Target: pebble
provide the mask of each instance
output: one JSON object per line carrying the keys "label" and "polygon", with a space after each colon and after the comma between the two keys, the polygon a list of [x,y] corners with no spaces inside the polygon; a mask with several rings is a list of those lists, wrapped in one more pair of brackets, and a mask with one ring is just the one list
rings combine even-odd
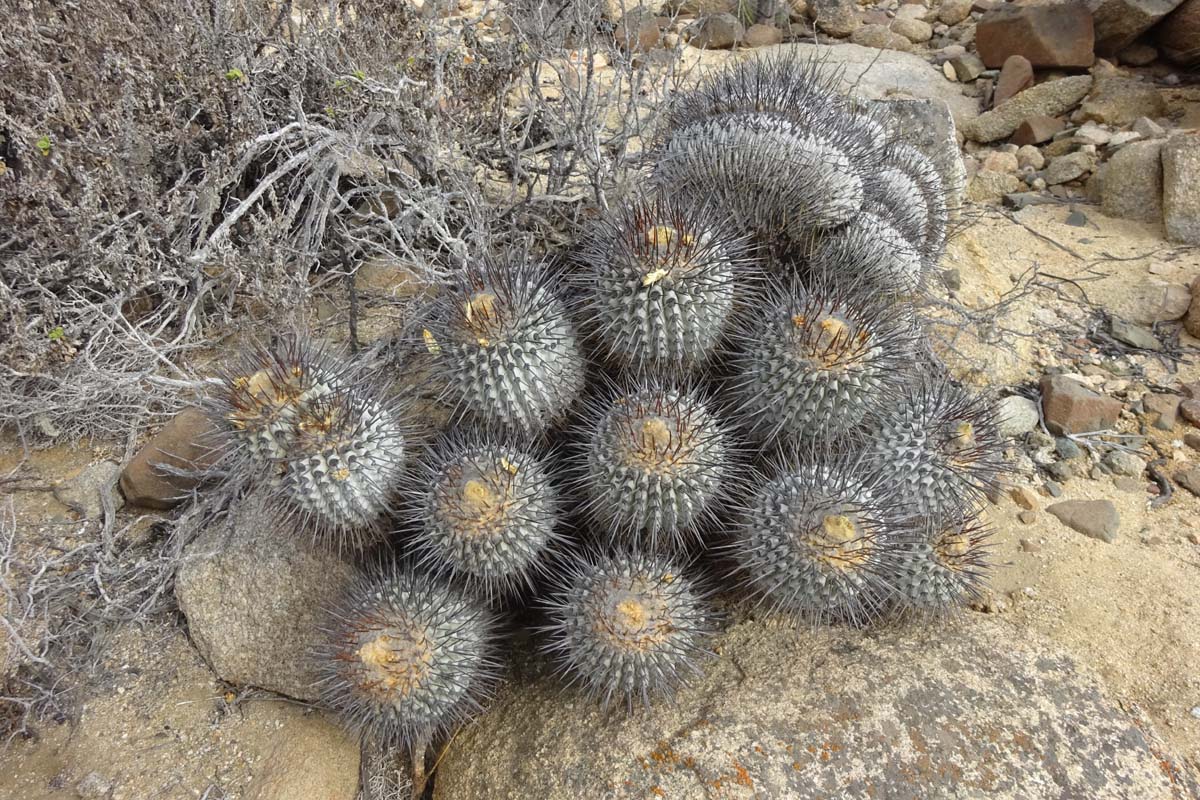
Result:
{"label": "pebble", "polygon": [[1132,477],[1139,477],[1145,469],[1145,461],[1135,454],[1119,450],[1112,450],[1104,458],[1104,464],[1117,474]]}
{"label": "pebble", "polygon": [[1039,419],[1038,403],[1021,395],[1012,395],[1001,399],[997,405],[998,432],[1002,437],[1017,437],[1032,430],[1037,426]]}
{"label": "pebble", "polygon": [[1123,476],[1114,477],[1113,483],[1114,487],[1122,491],[1134,493],[1143,491],[1143,485],[1138,481],[1131,477]]}
{"label": "pebble", "polygon": [[1200,719],[1200,705],[1192,708],[1190,712],[1193,717]]}
{"label": "pebble", "polygon": [[1120,517],[1113,503],[1109,500],[1069,500],[1047,506],[1046,511],[1057,518],[1068,527],[1088,537],[1109,543],[1117,540],[1120,524]]}
{"label": "pebble", "polygon": [[1026,525],[1034,523],[1037,518],[1036,512],[1028,510],[1023,510],[1017,514],[1019,521]]}
{"label": "pebble", "polygon": [[1043,550],[1040,544],[1027,539],[1020,539],[1019,542],[1020,549],[1025,552],[1035,553]]}
{"label": "pebble", "polygon": [[1062,495],[1062,488],[1056,481],[1046,481],[1043,486],[1049,495],[1056,498]]}
{"label": "pebble", "polygon": [[1197,451],[1200,452],[1200,434],[1191,432],[1184,434],[1183,439],[1184,444]]}
{"label": "pebble", "polygon": [[1025,487],[1014,487],[1010,492],[1010,496],[1017,505],[1027,510],[1036,510],[1038,506],[1037,497],[1033,491]]}
{"label": "pebble", "polygon": [[1195,465],[1185,470],[1181,470],[1175,473],[1174,478],[1175,482],[1196,496],[1200,496],[1200,465]]}
{"label": "pebble", "polygon": [[1079,446],[1069,439],[1060,437],[1055,441],[1055,449],[1060,458],[1067,460],[1078,458],[1083,455],[1083,451]]}

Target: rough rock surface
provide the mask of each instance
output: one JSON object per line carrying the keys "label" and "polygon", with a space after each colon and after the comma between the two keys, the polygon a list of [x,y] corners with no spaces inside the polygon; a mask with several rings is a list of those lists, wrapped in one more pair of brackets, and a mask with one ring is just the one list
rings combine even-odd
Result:
{"label": "rough rock surface", "polygon": [[1091,86],[1092,78],[1088,75],[1078,75],[1050,81],[1029,88],[992,110],[981,115],[963,125],[963,133],[969,139],[983,143],[996,141],[1012,134],[1023,121],[1034,116],[1056,116],[1070,110],[1086,96]]}
{"label": "rough rock surface", "polygon": [[1137,797],[1141,800],[1168,800],[1182,786],[1185,796],[1195,780],[1165,754],[1155,735],[1104,695],[1095,678],[1053,647],[1021,631],[972,615],[958,624],[930,629],[892,628],[876,632],[826,630],[785,633],[763,621],[737,624],[716,643],[721,658],[707,667],[705,679],[680,694],[675,704],[659,703],[648,710],[605,715],[597,706],[544,679],[518,679],[480,720],[457,734],[439,767],[434,796],[439,800],[621,798],[921,798],[929,800],[985,796],[993,800],[1040,797]]}
{"label": "rough rock surface", "polygon": [[993,105],[999,105],[1034,84],[1034,73],[1032,65],[1028,59],[1021,55],[1012,55],[1005,59],[998,77],[993,96]]}
{"label": "rough rock surface", "polygon": [[1041,382],[1043,415],[1050,431],[1054,434],[1087,432],[1110,428],[1116,421],[1122,408],[1121,401],[1095,392],[1077,381],[1065,376],[1045,376]]}
{"label": "rough rock surface", "polygon": [[1077,151],[1053,158],[1046,170],[1045,179],[1048,184],[1057,185],[1080,179],[1088,174],[1094,166],[1094,157],[1085,152]]}
{"label": "rough rock surface", "polygon": [[688,42],[697,48],[718,49],[727,49],[732,47],[741,40],[745,32],[741,23],[732,14],[725,13],[711,15],[703,20],[696,35]]}
{"label": "rough rock surface", "polygon": [[1153,279],[1146,279],[1111,301],[1109,310],[1125,319],[1141,325],[1152,325],[1159,322],[1178,320],[1186,314],[1190,301],[1190,293],[1186,285],[1179,283],[1170,283]]}
{"label": "rough rock surface", "polygon": [[1180,5],[1181,0],[1090,0],[1095,31],[1095,51],[1101,55],[1115,54],[1132,43],[1141,34]]}
{"label": "rough rock surface", "polygon": [[1076,2],[1047,4],[1003,5],[986,12],[979,21],[976,30],[976,49],[987,67],[998,68],[1012,55],[1023,55],[1034,67],[1090,67],[1094,61],[1092,15],[1084,4]]}
{"label": "rough rock surface", "polygon": [[1012,135],[1011,142],[1021,147],[1039,144],[1050,141],[1054,135],[1066,127],[1065,123],[1057,117],[1042,115],[1033,115],[1021,121]]}
{"label": "rough rock surface", "polygon": [[1168,238],[1174,241],[1190,244],[1200,244],[1200,135],[1193,134],[1175,135],[1167,140],[1162,152],[1164,193],[1163,202],[1164,219]]}
{"label": "rough rock surface", "polygon": [[1102,207],[1105,214],[1111,217],[1154,222],[1162,219],[1162,190],[1161,141],[1133,142],[1122,148],[1110,157],[1105,168],[1105,183],[1102,195]]}
{"label": "rough rock surface", "polygon": [[1037,404],[1032,400],[1019,395],[1014,395],[1004,398],[997,403],[996,411],[998,420],[997,428],[999,435],[1007,437],[1015,437],[1032,430],[1038,424],[1039,416]]}
{"label": "rough rock surface", "polygon": [[360,751],[359,744],[341,728],[316,713],[310,713],[296,718],[278,731],[261,769],[256,773],[245,794],[246,800],[291,800],[308,797],[324,800],[355,800],[359,783]]}
{"label": "rough rock surface", "polygon": [[1116,541],[1119,532],[1120,518],[1115,506],[1110,500],[1069,500],[1047,506],[1046,511],[1057,518],[1068,527],[1086,536],[1109,543]]}
{"label": "rough rock surface", "polygon": [[84,468],[78,475],[55,486],[53,492],[55,498],[85,519],[101,519],[107,501],[113,512],[119,510],[123,504],[121,496],[114,491],[120,469],[119,465],[111,461],[102,461]]}
{"label": "rough rock surface", "polygon": [[214,464],[217,456],[217,444],[214,427],[206,414],[197,408],[189,408],[180,412],[139,450],[125,467],[120,478],[120,489],[130,504],[148,508],[169,509],[181,502],[198,483],[198,478],[169,473],[164,467],[191,472],[198,472]]}
{"label": "rough rock surface", "polygon": [[879,24],[869,24],[856,29],[851,35],[851,40],[854,44],[870,48],[908,52],[912,47],[912,42],[904,36],[892,30],[889,25]]}
{"label": "rough rock surface", "polygon": [[186,549],[176,583],[176,596],[193,642],[217,675],[229,683],[259,687],[304,700],[315,700],[314,677],[309,652],[321,607],[331,602],[352,572],[350,564],[333,554],[318,549],[291,525],[278,522],[256,497],[247,499],[226,518],[207,527]]}
{"label": "rough rock surface", "polygon": [[850,36],[863,24],[858,6],[853,0],[813,0],[807,7],[808,13],[812,18],[817,28],[831,36],[844,37]]}
{"label": "rough rock surface", "polygon": [[1200,0],[1185,0],[1156,27],[1157,43],[1167,58],[1185,67],[1200,65]]}
{"label": "rough rock surface", "polygon": [[947,104],[937,99],[892,99],[884,101],[904,138],[932,161],[941,176],[946,192],[947,207],[953,211],[961,205],[966,186],[966,171],[959,151],[955,121]]}
{"label": "rough rock surface", "polygon": [[1166,103],[1156,87],[1146,82],[1117,76],[1107,76],[1096,79],[1092,90],[1080,107],[1078,119],[1095,121],[1117,127],[1129,126],[1140,117],[1154,118],[1164,116],[1167,111]]}

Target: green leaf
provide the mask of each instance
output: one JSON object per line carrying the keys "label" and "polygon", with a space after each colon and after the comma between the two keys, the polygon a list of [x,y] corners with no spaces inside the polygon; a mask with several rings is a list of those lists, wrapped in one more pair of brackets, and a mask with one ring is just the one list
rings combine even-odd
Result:
{"label": "green leaf", "polygon": [[354,77],[360,81],[365,81],[366,77],[365,72],[360,69],[356,70],[352,73]]}
{"label": "green leaf", "polygon": [[35,142],[37,149],[41,152],[43,156],[47,156],[50,154],[52,147],[51,139],[48,135],[44,135]]}
{"label": "green leaf", "polygon": [[65,339],[65,331],[62,326],[58,326],[49,331],[48,338],[52,341],[57,341]]}
{"label": "green leaf", "polygon": [[241,81],[245,79],[245,75],[240,69],[235,67],[228,70],[225,74],[225,78],[226,78],[232,81]]}

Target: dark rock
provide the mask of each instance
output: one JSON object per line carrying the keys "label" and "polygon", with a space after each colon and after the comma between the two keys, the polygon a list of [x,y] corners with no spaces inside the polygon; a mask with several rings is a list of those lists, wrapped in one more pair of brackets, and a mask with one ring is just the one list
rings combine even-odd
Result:
{"label": "dark rock", "polygon": [[1088,0],[1094,21],[1095,51],[1101,55],[1114,55],[1131,44],[1142,34],[1180,5],[1181,0]]}
{"label": "dark rock", "polygon": [[738,623],[719,638],[712,649],[721,655],[707,665],[704,676],[674,698],[630,714],[606,712],[547,678],[525,677],[504,688],[488,713],[461,729],[448,745],[436,773],[435,800],[722,798],[945,800],[970,797],[1009,800],[1047,797],[1169,799],[1192,793],[1193,778],[1154,735],[1147,722],[1106,697],[1099,681],[1051,643],[996,620],[969,614],[962,625],[887,627],[869,633],[841,628],[782,630],[762,621]]}
{"label": "dark rock", "polygon": [[[125,467],[120,478],[120,488],[126,500],[132,505],[158,509],[169,509],[186,499],[201,480],[201,474],[217,461],[219,447],[216,429],[207,414],[196,408],[188,408],[178,414],[143,446]],[[186,475],[172,474],[171,470],[184,471]]]}
{"label": "dark rock", "polygon": [[1064,221],[1064,224],[1074,227],[1086,227],[1089,223],[1087,216],[1082,212],[1078,210],[1072,210],[1068,215]]}
{"label": "dark rock", "polygon": [[1179,406],[1179,415],[1190,424],[1195,427],[1200,428],[1200,400],[1194,399],[1189,399],[1181,402]]}
{"label": "dark rock", "polygon": [[1153,351],[1162,351],[1162,344],[1151,331],[1114,317],[1111,322],[1111,334],[1113,338],[1132,347]]}
{"label": "dark rock", "polygon": [[1163,211],[1167,235],[1170,240],[1187,244],[1200,244],[1200,135],[1194,133],[1171,136],[1162,149],[1163,177]]}
{"label": "dark rock", "polygon": [[1158,57],[1158,50],[1151,45],[1139,43],[1135,43],[1121,50],[1118,57],[1121,64],[1133,66],[1145,66],[1154,62]]}
{"label": "dark rock", "polygon": [[1083,455],[1083,451],[1079,446],[1069,439],[1064,437],[1056,438],[1055,445],[1055,450],[1059,457],[1064,460],[1069,460],[1078,458]]}
{"label": "dark rock", "polygon": [[1200,338],[1200,276],[1192,284],[1189,293],[1189,307],[1184,319],[1184,327],[1187,332],[1194,337]]}
{"label": "dark rock", "polygon": [[1156,27],[1157,42],[1166,57],[1177,64],[1186,67],[1194,67],[1200,65],[1200,0],[1185,0]]}
{"label": "dark rock", "polygon": [[702,21],[698,31],[689,41],[692,46],[703,49],[729,49],[742,39],[745,30],[742,25],[732,14],[724,13],[709,16]]}
{"label": "dark rock", "polygon": [[1071,117],[1080,121],[1091,120],[1117,127],[1129,126],[1140,117],[1163,117],[1167,109],[1165,101],[1156,87],[1149,83],[1118,76],[1104,76],[1096,79],[1091,92],[1081,105],[1077,117]]}
{"label": "dark rock", "polygon": [[862,22],[858,5],[852,0],[811,0],[808,5],[808,12],[818,29],[830,35],[843,38],[851,35],[862,26]]}
{"label": "dark rock", "polygon": [[1056,481],[1062,483],[1068,483],[1076,474],[1071,465],[1065,461],[1057,461],[1050,464],[1046,467],[1046,473]]}
{"label": "dark rock", "polygon": [[1120,517],[1113,503],[1108,500],[1068,500],[1047,506],[1046,511],[1057,518],[1065,525],[1086,536],[1109,543],[1116,541],[1120,525]]}
{"label": "dark rock", "polygon": [[961,289],[961,275],[958,269],[946,269],[941,271],[941,275],[942,281],[946,288],[952,291],[956,291]]}
{"label": "dark rock", "polygon": [[1074,380],[1063,376],[1045,376],[1041,382],[1043,414],[1048,428],[1055,434],[1088,432],[1111,428],[1115,423],[1123,406],[1119,400],[1099,394]]}
{"label": "dark rock", "polygon": [[998,105],[1009,99],[1025,89],[1033,85],[1034,79],[1033,67],[1028,59],[1022,55],[1014,54],[1005,59],[996,84],[993,97],[993,104]]}
{"label": "dark rock", "polygon": [[1116,218],[1154,222],[1162,219],[1162,190],[1161,141],[1133,142],[1122,148],[1110,157],[1105,168],[1105,183],[1102,193],[1102,207],[1105,215]]}
{"label": "dark rock", "polygon": [[1035,115],[1020,122],[1011,138],[1011,142],[1020,146],[1041,144],[1049,141],[1059,132],[1066,128],[1066,123],[1059,118],[1042,115]]}
{"label": "dark rock", "polygon": [[1200,496],[1200,465],[1196,465],[1184,470],[1177,471],[1174,476],[1175,482],[1196,496]]}
{"label": "dark rock", "polygon": [[985,13],[978,23],[976,31],[976,49],[987,67],[1001,67],[1008,57],[1014,55],[1025,56],[1034,67],[1090,67],[1094,61],[1092,15],[1083,3],[1068,2],[1042,5],[1004,5]]}
{"label": "dark rock", "polygon": [[1155,428],[1168,431],[1173,429],[1177,423],[1179,408],[1182,400],[1179,396],[1171,394],[1152,394],[1143,395],[1142,404],[1147,419]]}

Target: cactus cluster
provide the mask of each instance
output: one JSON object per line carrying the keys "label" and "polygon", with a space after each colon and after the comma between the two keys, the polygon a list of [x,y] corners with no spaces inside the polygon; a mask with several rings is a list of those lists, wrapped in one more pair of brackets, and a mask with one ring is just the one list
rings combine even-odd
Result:
{"label": "cactus cluster", "polygon": [[227,434],[230,470],[266,484],[297,517],[297,529],[331,532],[338,544],[362,549],[385,520],[393,532],[337,607],[329,609],[318,658],[323,697],[352,727],[386,747],[419,745],[476,711],[498,671],[502,622],[527,625],[565,678],[609,704],[630,705],[670,693],[696,675],[719,624],[707,575],[720,574],[729,601],[748,600],[808,622],[865,625],[899,614],[946,615],[978,595],[987,574],[987,530],[979,520],[980,498],[1000,475],[999,436],[989,403],[953,382],[932,356],[915,305],[944,249],[948,215],[940,173],[893,125],[884,106],[864,107],[833,92],[816,64],[779,58],[744,61],[677,98],[668,110],[644,192],[592,216],[571,252],[536,263],[523,256],[493,254],[466,267],[417,306],[411,333],[394,345],[426,368],[392,380],[440,401],[450,421],[435,442],[419,444],[407,431],[404,413],[355,362],[298,340],[256,349],[221,380],[214,412]]}

